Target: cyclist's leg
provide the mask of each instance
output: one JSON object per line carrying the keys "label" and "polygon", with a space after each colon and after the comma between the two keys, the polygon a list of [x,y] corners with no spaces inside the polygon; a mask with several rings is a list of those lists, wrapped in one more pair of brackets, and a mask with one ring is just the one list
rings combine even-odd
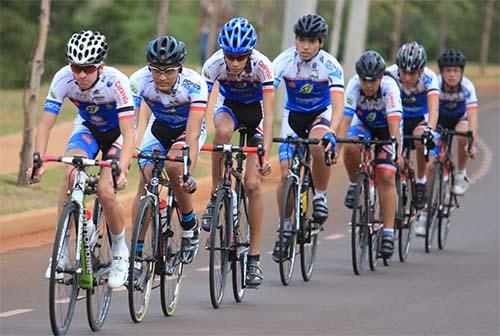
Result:
{"label": "cyclist's leg", "polygon": [[[455,177],[453,190],[455,194],[459,195],[463,195],[467,189],[469,181],[466,172],[466,168],[468,160],[467,145],[468,147],[468,139],[464,137],[457,136],[457,151],[458,161],[457,168],[455,172]],[[467,132],[469,128],[467,119],[463,118],[458,121],[454,129],[459,132]]]}
{"label": "cyclist's leg", "polygon": [[[425,207],[426,201],[426,196],[427,190],[426,186],[427,180],[426,171],[427,163],[425,159],[424,152],[424,147],[421,141],[414,141],[416,151],[417,171],[416,177],[415,196],[414,202],[417,209],[421,209]],[[404,124],[404,130],[406,134],[417,136],[422,136],[427,126],[426,120],[422,117],[418,118],[405,119]]]}
{"label": "cyclist's leg", "polygon": [[[280,174],[280,180],[277,187],[276,193],[278,205],[278,211],[282,203],[283,191],[288,173],[289,163],[293,156],[294,150],[294,145],[284,143],[280,143],[278,149],[281,176]],[[288,119],[289,111],[285,109],[283,114],[281,126],[280,137],[285,138],[289,136],[297,137],[297,135],[291,128],[289,124]],[[284,215],[287,216],[287,214]]]}

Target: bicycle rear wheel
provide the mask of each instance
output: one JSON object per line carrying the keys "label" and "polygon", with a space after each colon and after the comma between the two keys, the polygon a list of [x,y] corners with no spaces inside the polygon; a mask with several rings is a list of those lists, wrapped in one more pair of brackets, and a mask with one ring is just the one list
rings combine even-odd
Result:
{"label": "bicycle rear wheel", "polygon": [[442,178],[442,165],[438,162],[433,166],[433,171],[430,182],[430,187],[428,192],[427,219],[426,225],[425,244],[425,249],[426,253],[429,253],[431,249],[437,227],[441,196],[442,191],[440,182]]}
{"label": "bicycle rear wheel", "polygon": [[361,172],[358,177],[355,191],[351,221],[351,250],[353,270],[356,275],[359,275],[363,272],[366,260],[366,256],[368,245],[368,239],[370,234],[368,224],[369,200],[369,179],[367,175]]}
{"label": "bicycle rear wheel", "polygon": [[49,312],[52,332],[56,335],[64,335],[68,332],[72,319],[79,291],[79,276],[76,272],[76,257],[77,235],[79,219],[79,206],[73,202],[65,204],[61,212],[53,247],[49,285]]}
{"label": "bicycle rear wheel", "polygon": [[148,307],[155,275],[158,228],[157,227],[158,223],[155,219],[155,216],[159,217],[157,209],[154,202],[154,197],[148,195],[141,199],[135,219],[130,250],[129,267],[128,294],[129,312],[132,319],[135,323],[141,322],[145,315]]}
{"label": "bicycle rear wheel", "polygon": [[454,184],[454,174],[448,170],[448,175],[446,179],[443,174],[441,177],[441,185],[442,195],[441,199],[442,209],[439,215],[438,224],[438,248],[442,250],[445,246],[447,241],[449,231],[451,211],[454,203],[455,197],[452,191],[452,187]]}
{"label": "bicycle rear wheel", "polygon": [[209,280],[211,301],[214,308],[218,308],[223,300],[224,293],[228,268],[228,259],[231,240],[232,228],[232,212],[231,199],[227,195],[227,189],[219,189],[216,196],[210,232],[209,255],[210,253],[209,264]]}
{"label": "bicycle rear wheel", "polygon": [[406,184],[402,184],[402,197],[401,201],[403,202],[402,207],[402,217],[399,223],[398,234],[398,248],[399,258],[401,262],[405,262],[409,254],[413,237],[413,220],[416,210],[413,203],[413,192],[412,188],[413,184],[413,178],[408,179]]}
{"label": "bicycle rear wheel", "polygon": [[231,267],[232,275],[232,281],[233,295],[236,302],[241,302],[245,294],[245,286],[244,286],[246,270],[246,260],[250,243],[250,232],[248,216],[248,200],[242,185],[241,193],[241,197],[238,221],[235,228],[238,238],[234,240],[235,246],[235,250],[230,252]]}
{"label": "bicycle rear wheel", "polygon": [[[301,224],[302,239],[300,241],[300,256],[302,277],[304,281],[309,281],[312,275],[317,254],[317,247],[318,237],[322,226],[319,223],[312,221],[312,213],[313,205],[312,203],[314,192],[312,183],[311,182],[306,190],[302,190],[301,200],[302,202],[302,207],[308,207],[301,210],[306,214],[300,218]],[[310,177],[309,181],[313,181]]]}
{"label": "bicycle rear wheel", "polygon": [[[279,245],[279,262],[280,278],[283,285],[287,286],[290,282],[293,272],[295,261],[297,245],[297,220],[300,216],[299,211],[299,204],[297,204],[297,187],[294,178],[289,177],[285,184],[282,202],[280,209]],[[290,228],[285,227],[285,216],[290,216],[291,224]]]}
{"label": "bicycle rear wheel", "polygon": [[160,276],[160,283],[161,303],[163,314],[166,316],[172,316],[175,312],[179,299],[180,289],[183,273],[184,265],[181,261],[181,257],[182,231],[180,219],[180,211],[175,201],[172,207],[169,208],[168,213],[168,222],[167,231],[163,234],[167,236],[164,241],[166,244],[166,272]]}
{"label": "bicycle rear wheel", "polygon": [[[93,270],[93,288],[87,290],[87,317],[90,328],[94,331],[98,331],[104,323],[107,317],[109,310],[112,294],[112,289],[108,285],[108,281],[111,265],[111,243],[106,220],[102,207],[99,203],[97,197],[94,204],[93,220],[97,236],[94,246],[91,246],[91,251]],[[92,236],[90,238],[92,243]]]}

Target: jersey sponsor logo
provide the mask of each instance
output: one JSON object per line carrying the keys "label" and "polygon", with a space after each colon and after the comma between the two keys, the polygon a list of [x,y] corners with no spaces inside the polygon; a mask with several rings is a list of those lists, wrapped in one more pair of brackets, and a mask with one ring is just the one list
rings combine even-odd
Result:
{"label": "jersey sponsor logo", "polygon": [[210,79],[210,75],[209,74],[208,69],[206,69],[203,71],[203,75],[206,79]]}
{"label": "jersey sponsor logo", "polygon": [[190,92],[199,93],[201,89],[200,85],[194,82],[187,79],[184,79],[182,86],[183,87],[189,90]]}
{"label": "jersey sponsor logo", "polygon": [[376,119],[377,113],[375,112],[371,112],[367,115],[366,119],[368,122],[372,122]]}
{"label": "jersey sponsor logo", "polygon": [[137,84],[136,82],[132,82],[131,85],[131,89],[134,94],[137,94],[138,93],[138,89]]}
{"label": "jersey sponsor logo", "polygon": [[299,91],[300,93],[305,94],[310,94],[312,92],[313,88],[313,84],[309,83],[305,84],[299,89]]}
{"label": "jersey sponsor logo", "polygon": [[445,108],[448,110],[455,110],[457,108],[458,104],[455,102],[450,102],[446,104],[445,103]]}
{"label": "jersey sponsor logo", "polygon": [[234,83],[234,86],[239,89],[243,89],[247,87],[247,83],[245,82],[238,82]]}
{"label": "jersey sponsor logo", "polygon": [[289,81],[288,84],[289,87],[292,88],[296,88],[296,82],[294,81]]}
{"label": "jersey sponsor logo", "polygon": [[325,63],[325,67],[329,70],[331,71],[335,68],[334,67],[333,63],[329,60],[328,59]]}
{"label": "jersey sponsor logo", "polygon": [[90,105],[86,107],[86,112],[90,114],[91,115],[92,115],[98,112],[99,108],[99,106],[97,105]]}
{"label": "jersey sponsor logo", "polygon": [[57,99],[56,92],[55,94],[54,90],[51,89],[49,93],[49,96],[54,99]]}
{"label": "jersey sponsor logo", "polygon": [[412,96],[410,97],[404,97],[403,100],[403,104],[406,105],[415,104],[416,102],[416,97]]}
{"label": "jersey sponsor logo", "polygon": [[117,88],[120,95],[122,99],[124,104],[127,104],[128,102],[128,98],[125,90],[121,84],[121,82],[120,81],[116,81],[115,84],[116,88]]}
{"label": "jersey sponsor logo", "polygon": [[346,100],[349,105],[352,105],[353,103],[353,98],[350,96],[348,96]]}
{"label": "jersey sponsor logo", "polygon": [[60,109],[60,107],[61,105],[57,103],[49,101],[46,101],[45,103],[45,107],[44,107],[46,111],[54,112],[58,112]]}
{"label": "jersey sponsor logo", "polygon": [[337,68],[335,69],[329,73],[329,76],[333,77],[338,78],[340,79],[342,76],[342,71],[339,69]]}
{"label": "jersey sponsor logo", "polygon": [[92,143],[92,139],[90,135],[86,133],[85,133],[83,134],[82,135],[82,140],[85,142],[90,145]]}
{"label": "jersey sponsor logo", "polygon": [[267,78],[268,78],[272,77],[272,73],[269,67],[265,64],[263,60],[260,60],[258,63],[258,64],[263,70]]}
{"label": "jersey sponsor logo", "polygon": [[389,94],[389,107],[391,108],[395,108],[396,106],[396,99],[394,95],[395,94]]}
{"label": "jersey sponsor logo", "polygon": [[430,84],[432,81],[432,77],[427,75],[425,75],[424,74],[423,79],[424,84]]}

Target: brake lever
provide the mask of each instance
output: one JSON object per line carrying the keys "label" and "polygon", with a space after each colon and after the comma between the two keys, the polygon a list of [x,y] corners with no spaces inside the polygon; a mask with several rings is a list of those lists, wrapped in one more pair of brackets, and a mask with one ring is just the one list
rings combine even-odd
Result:
{"label": "brake lever", "polygon": [[112,160],[111,166],[112,170],[112,174],[113,184],[115,191],[117,188],[117,176],[118,178],[121,174],[121,169],[117,161],[116,160]]}

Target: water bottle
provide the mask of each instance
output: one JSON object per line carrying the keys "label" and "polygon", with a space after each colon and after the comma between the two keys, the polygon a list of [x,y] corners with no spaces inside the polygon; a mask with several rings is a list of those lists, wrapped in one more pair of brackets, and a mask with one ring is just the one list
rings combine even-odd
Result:
{"label": "water bottle", "polygon": [[167,220],[167,205],[166,200],[162,199],[160,201],[160,224],[162,228],[162,233],[166,232],[167,228],[167,224],[166,226]]}
{"label": "water bottle", "polygon": [[238,216],[237,201],[237,196],[236,192],[232,189],[231,188],[232,200],[232,207],[233,219],[233,223],[235,223],[236,224],[238,220]]}

